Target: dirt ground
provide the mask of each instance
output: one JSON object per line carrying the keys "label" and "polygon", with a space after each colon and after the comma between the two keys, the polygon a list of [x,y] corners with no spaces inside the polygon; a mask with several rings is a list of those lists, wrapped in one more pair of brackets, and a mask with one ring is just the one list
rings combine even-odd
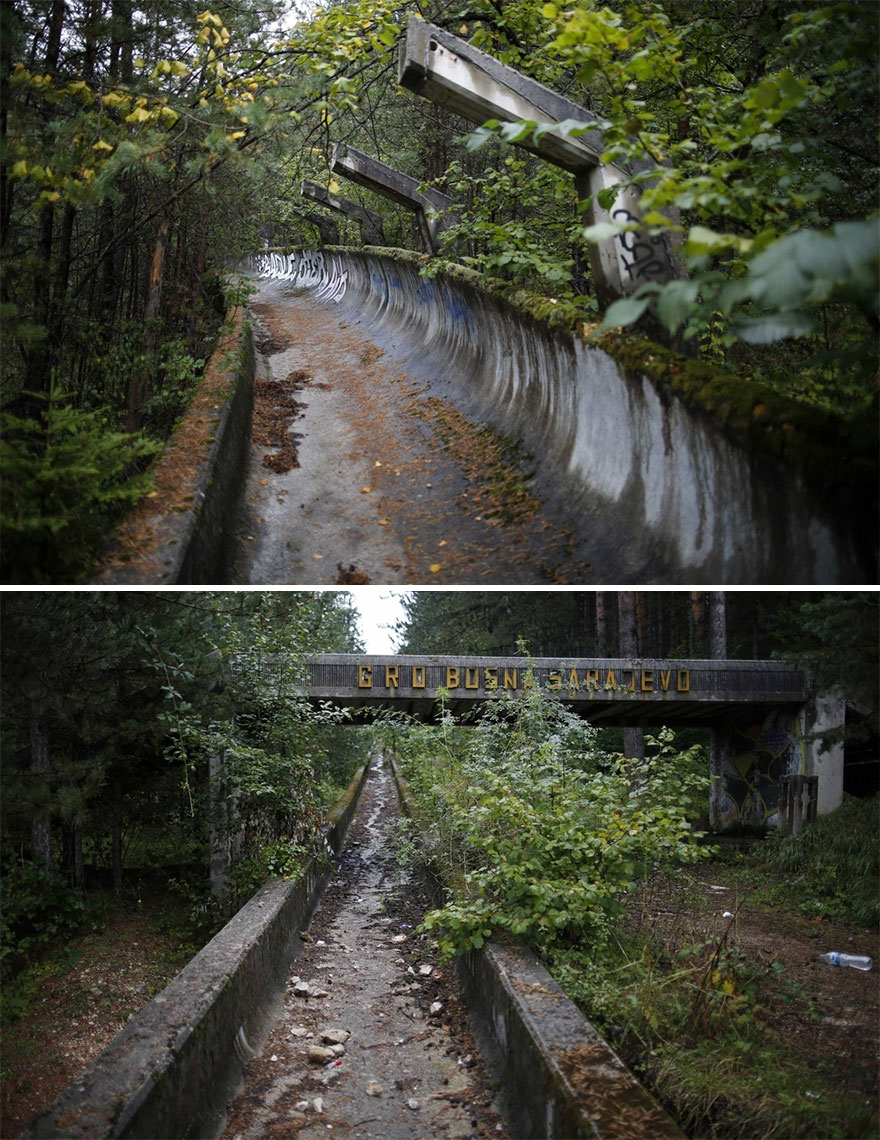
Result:
{"label": "dirt ground", "polygon": [[[793,1058],[828,1076],[840,1091],[873,1103],[876,1114],[880,1089],[880,932],[860,929],[818,916],[799,914],[794,906],[774,907],[758,901],[755,891],[724,861],[702,864],[673,878],[659,877],[645,887],[630,914],[632,922],[651,932],[671,953],[695,942],[724,936],[727,945],[767,971],[768,980],[762,984],[756,1016],[785,1039]],[[869,972],[830,966],[819,955],[832,949],[872,957],[875,967]],[[778,974],[773,972],[773,962],[783,968]]]}
{"label": "dirt ground", "polygon": [[592,567],[576,554],[572,529],[532,494],[533,462],[516,444],[467,417],[425,383],[414,381],[379,348],[324,305],[280,282],[262,282],[251,304],[258,352],[256,423],[279,420],[273,405],[288,402],[288,432],[296,446],[292,463],[289,445],[268,433],[254,430],[241,517],[237,523],[230,577],[234,584],[456,583],[563,584],[593,581]]}
{"label": "dirt ground", "polygon": [[0,1137],[17,1138],[113,1039],[135,1013],[168,983],[184,964],[171,938],[159,930],[161,915],[181,900],[144,891],[142,898],[110,919],[104,929],[72,939],[65,956],[44,964],[26,1017],[5,1033],[0,1058],[0,1105]]}

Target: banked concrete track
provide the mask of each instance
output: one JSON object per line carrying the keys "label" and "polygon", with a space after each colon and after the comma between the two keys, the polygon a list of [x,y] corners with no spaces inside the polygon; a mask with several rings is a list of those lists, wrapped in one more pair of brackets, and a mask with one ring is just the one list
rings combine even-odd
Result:
{"label": "banked concrete track", "polygon": [[[877,459],[871,424],[847,424],[787,400],[771,389],[680,356],[634,336],[610,338],[597,347],[569,328],[554,327],[552,302],[516,294],[505,299],[485,289],[475,274],[463,269],[432,279],[421,274],[426,258],[404,251],[328,248],[321,251],[268,252],[254,256],[246,267],[255,277],[272,280],[287,293],[306,294],[326,312],[326,336],[342,323],[360,335],[366,352],[373,350],[478,424],[486,424],[523,444],[537,468],[531,487],[555,528],[571,530],[568,581],[716,582],[728,584],[789,583],[841,584],[873,581],[876,575],[875,496]],[[493,570],[489,579],[456,574],[454,581],[523,581]],[[322,581],[308,573],[292,581]],[[424,573],[409,581],[433,580]]]}

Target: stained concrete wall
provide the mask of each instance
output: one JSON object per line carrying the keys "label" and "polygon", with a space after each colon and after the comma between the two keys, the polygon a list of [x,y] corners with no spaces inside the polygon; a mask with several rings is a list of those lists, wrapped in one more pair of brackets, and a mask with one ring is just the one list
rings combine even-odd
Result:
{"label": "stained concrete wall", "polygon": [[240,306],[229,315],[230,331],[221,337],[191,402],[154,467],[156,495],[141,501],[125,518],[110,541],[107,552],[90,580],[95,585],[143,584],[215,584],[224,580],[229,527],[241,492],[252,415],[255,360],[251,331]]}
{"label": "stained concrete wall", "polygon": [[[202,1137],[218,1135],[228,1099],[242,1073],[242,1061],[260,1038],[286,983],[289,967],[300,945],[298,934],[314,908],[330,873],[323,861],[313,860],[297,882],[275,880],[264,885],[163,991],[128,1023],[94,1063],[35,1122],[26,1136],[35,1138],[174,1137]],[[340,850],[367,773],[366,766],[358,772],[327,821],[325,835],[332,851]]]}
{"label": "stained concrete wall", "polygon": [[251,271],[284,279],[338,305],[348,319],[418,375],[426,376],[465,411],[520,439],[539,462],[537,480],[544,497],[578,516],[580,551],[607,580],[742,584],[777,583],[859,583],[875,580],[877,455],[874,433],[863,424],[846,424],[790,401],[771,389],[678,356],[636,336],[612,338],[600,348],[544,318],[554,310],[550,302],[517,294],[507,300],[484,288],[480,277],[466,270],[429,279],[419,274],[427,259],[404,251],[329,249],[317,252],[267,253],[251,259]]}

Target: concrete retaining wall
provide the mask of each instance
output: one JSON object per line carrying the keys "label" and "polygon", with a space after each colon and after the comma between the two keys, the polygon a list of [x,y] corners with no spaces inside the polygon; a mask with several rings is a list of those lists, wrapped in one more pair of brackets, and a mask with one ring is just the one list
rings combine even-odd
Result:
{"label": "concrete retaining wall", "polygon": [[214,584],[225,580],[224,567],[228,531],[242,486],[253,405],[254,351],[250,328],[241,307],[229,314],[230,331],[220,339],[191,402],[155,467],[156,494],[138,504],[120,526],[91,582],[102,585],[137,584]]}
{"label": "concrete retaining wall", "polygon": [[[459,959],[457,968],[477,1040],[502,1080],[506,1115],[513,1135],[532,1138],[624,1140],[683,1140],[684,1133],[636,1080],[616,1054],[524,945],[492,943]],[[415,803],[394,761],[390,762],[404,812],[415,816]],[[442,885],[437,883],[438,905]]]}
{"label": "concrete retaining wall", "polygon": [[478,275],[464,269],[430,279],[419,275],[426,259],[408,251],[329,249],[317,252],[265,253],[251,259],[250,271],[288,281],[339,307],[352,323],[468,413],[521,440],[537,461],[541,495],[577,517],[581,552],[607,580],[757,583],[856,583],[876,580],[877,449],[873,425],[849,424],[784,398],[775,390],[675,354],[634,335],[604,338],[600,349],[552,318],[557,311],[549,300],[513,293],[507,300],[487,290]]}
{"label": "concrete retaining wall", "polygon": [[[242,1063],[261,1036],[286,983],[289,967],[299,948],[298,933],[314,909],[330,872],[315,860],[297,882],[275,880],[264,885],[159,995],[134,1017],[87,1070],[33,1124],[28,1137],[102,1138],[109,1137],[178,1138],[216,1136],[222,1124],[226,1103],[242,1072]],[[326,838],[335,853],[340,850],[368,771],[362,767],[327,821]]]}

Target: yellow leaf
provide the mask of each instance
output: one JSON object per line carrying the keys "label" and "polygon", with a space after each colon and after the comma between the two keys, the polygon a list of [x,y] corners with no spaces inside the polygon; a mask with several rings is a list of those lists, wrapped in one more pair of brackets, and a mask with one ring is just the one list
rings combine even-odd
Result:
{"label": "yellow leaf", "polygon": [[321,560],[323,559],[323,555],[315,553],[313,553],[311,557],[315,560]]}
{"label": "yellow leaf", "polygon": [[46,192],[41,196],[45,199],[43,200],[54,203],[58,201],[61,197],[60,193],[56,191]]}
{"label": "yellow leaf", "polygon": [[20,160],[13,165],[10,171],[10,176],[17,178],[22,178],[27,177],[28,171],[28,165],[26,161]]}
{"label": "yellow leaf", "polygon": [[98,151],[104,151],[113,152],[113,146],[102,139],[93,145],[92,149]]}
{"label": "yellow leaf", "polygon": [[181,61],[173,61],[171,65],[171,73],[176,76],[187,76],[190,72],[189,67]]}
{"label": "yellow leaf", "polygon": [[262,486],[266,486],[269,482],[268,478],[262,478],[260,482]]}
{"label": "yellow leaf", "polygon": [[383,526],[388,526],[390,521],[388,517],[378,520],[378,525]]}
{"label": "yellow leaf", "polygon": [[371,487],[369,486],[365,486],[361,488],[361,493],[370,493],[371,491]]}
{"label": "yellow leaf", "polygon": [[340,186],[339,182],[335,179],[331,179],[328,185],[328,191],[332,194],[338,194],[340,190]]}
{"label": "yellow leaf", "polygon": [[435,563],[430,565],[429,569],[432,574],[439,573],[442,568],[442,563]]}
{"label": "yellow leaf", "polygon": [[126,122],[139,123],[148,121],[152,116],[149,111],[142,107],[138,107],[124,118]]}
{"label": "yellow leaf", "polygon": [[227,136],[228,140],[234,141],[243,137],[246,135],[246,131],[241,130],[234,132]]}

